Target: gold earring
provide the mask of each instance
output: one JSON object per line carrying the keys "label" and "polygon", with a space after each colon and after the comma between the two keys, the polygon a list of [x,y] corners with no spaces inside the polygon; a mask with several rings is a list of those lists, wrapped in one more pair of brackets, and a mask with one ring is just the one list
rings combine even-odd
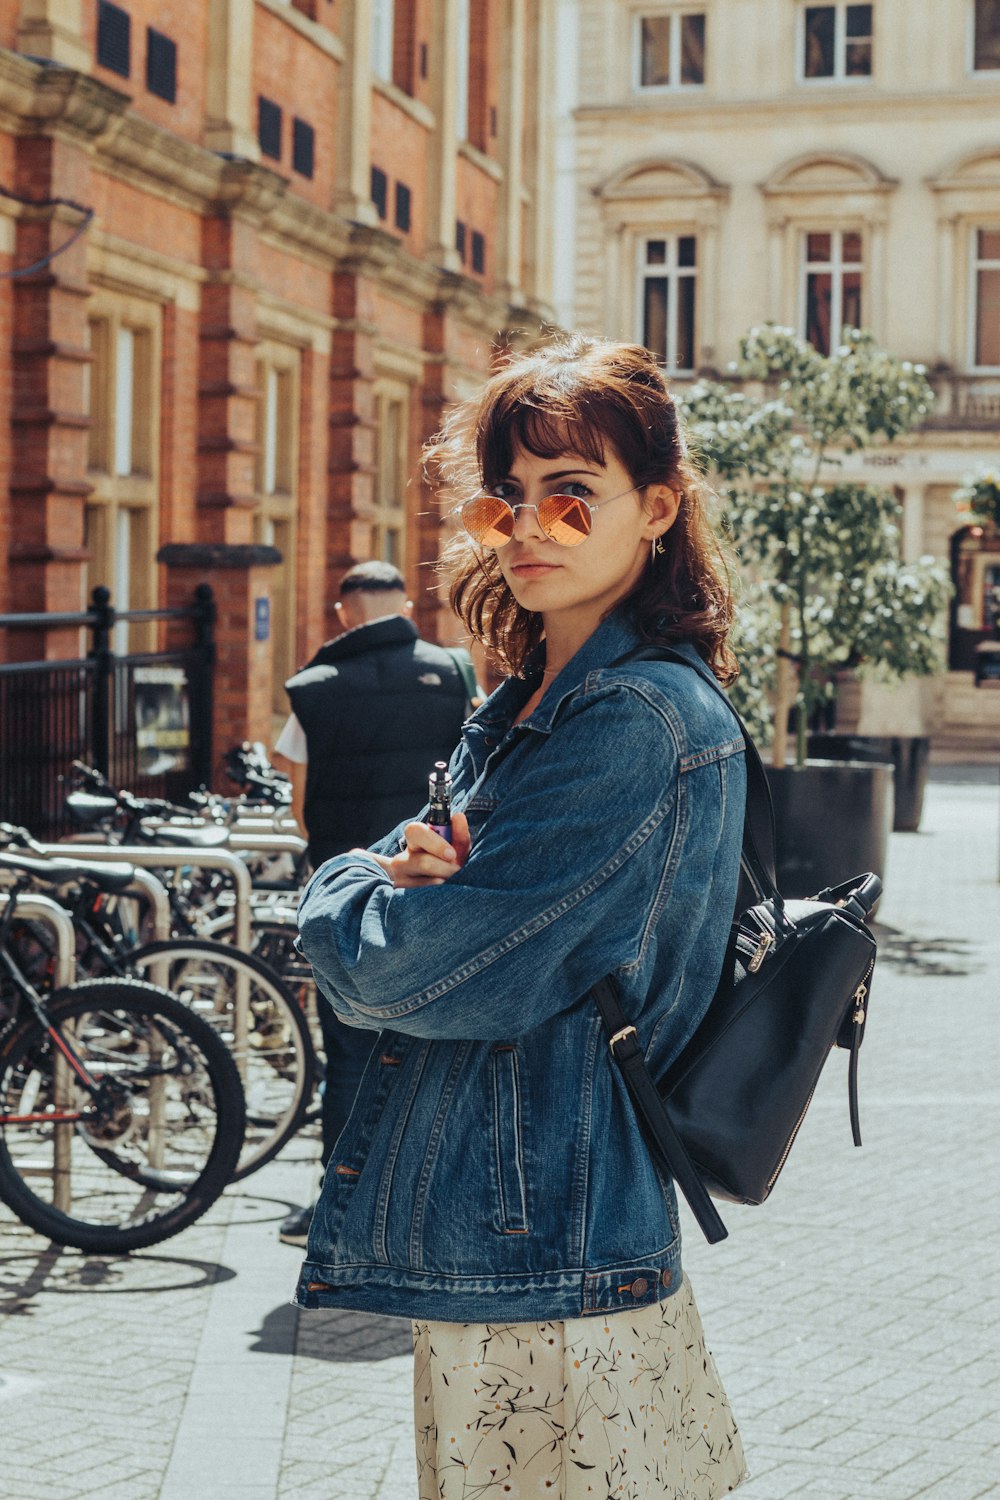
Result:
{"label": "gold earring", "polygon": [[657,536],[652,543],[652,560],[664,554],[665,550],[662,537]]}

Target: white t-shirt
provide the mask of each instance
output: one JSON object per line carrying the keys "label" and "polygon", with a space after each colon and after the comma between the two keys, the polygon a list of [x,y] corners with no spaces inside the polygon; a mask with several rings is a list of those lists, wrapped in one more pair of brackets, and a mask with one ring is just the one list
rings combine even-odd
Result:
{"label": "white t-shirt", "polygon": [[306,764],[308,760],[306,735],[296,715],[291,713],[274,745],[274,751],[293,763]]}

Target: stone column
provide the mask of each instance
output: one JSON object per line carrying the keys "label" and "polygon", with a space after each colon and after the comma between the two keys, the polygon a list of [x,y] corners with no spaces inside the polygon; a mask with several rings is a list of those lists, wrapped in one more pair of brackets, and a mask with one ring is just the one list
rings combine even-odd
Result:
{"label": "stone column", "polygon": [[337,269],[333,277],[333,312],[335,320],[330,361],[326,561],[326,636],[336,634],[334,606],[340,577],[348,567],[371,556],[371,519],[374,488],[375,442],[374,385],[375,377],[375,342],[378,332],[374,314],[374,291],[378,270],[379,231],[355,230],[356,255]]}
{"label": "stone column", "polygon": [[501,102],[499,155],[504,171],[496,245],[497,287],[499,294],[514,303],[522,299],[523,143],[525,124],[525,0],[508,0],[504,20],[499,89]]}
{"label": "stone column", "polygon": [[373,225],[377,223],[377,214],[371,198],[371,139],[372,89],[371,44],[372,22],[371,0],[343,0],[341,8],[340,37],[345,47],[345,59],[340,75],[342,81],[338,91],[337,150],[337,169],[333,208],[345,217],[356,222]]}
{"label": "stone column", "polygon": [[[247,738],[270,743],[272,731],[272,649],[269,634],[264,635],[264,622],[271,620],[271,570],[282,558],[276,548],[257,545],[195,544],[175,543],[162,546],[156,559],[167,568],[167,608],[188,607],[199,584],[210,583],[216,604],[214,691],[213,696],[213,762],[228,747]],[[177,637],[168,637],[168,648],[188,645],[191,625],[186,621],[171,626]]]}
{"label": "stone column", "polygon": [[902,498],[903,511],[901,521],[901,549],[904,560],[908,562],[915,561],[928,550],[924,540],[925,514],[925,488],[923,484],[912,483],[905,486]]}
{"label": "stone column", "polygon": [[202,222],[202,263],[207,273],[201,296],[198,406],[197,523],[200,540],[213,543],[248,544],[253,540],[253,511],[255,507],[256,422],[258,398],[255,376],[257,264],[260,225],[284,189],[284,181],[266,168],[239,160],[226,167],[214,210]]}
{"label": "stone column", "polygon": [[441,0],[434,10],[429,49],[430,55],[431,103],[436,123],[429,150],[427,199],[428,205],[427,239],[429,256],[436,264],[453,271],[461,270],[461,261],[455,246],[456,205],[457,101],[458,33],[456,0]]}
{"label": "stone column", "polygon": [[[87,480],[87,324],[87,239],[72,239],[88,220],[80,205],[91,201],[89,138],[108,128],[127,103],[127,97],[63,68],[38,68],[23,62],[25,97],[48,122],[48,133],[16,135],[12,185],[24,201],[16,209],[14,261],[19,267],[42,263],[32,275],[18,277],[9,290],[12,319],[12,400],[10,404],[10,506],[17,519],[9,549],[9,610],[81,610],[84,561],[84,505],[91,487]],[[19,630],[15,647],[27,657],[73,657],[79,642],[75,631],[48,630],[36,637]]]}
{"label": "stone column", "polygon": [[91,68],[91,57],[82,37],[82,0],[22,0],[17,31],[17,46],[19,51],[34,58],[45,58],[71,69],[86,73]]}
{"label": "stone column", "polygon": [[253,79],[254,0],[211,0],[208,10],[209,26],[206,89],[205,145],[211,149],[255,161],[259,159]]}

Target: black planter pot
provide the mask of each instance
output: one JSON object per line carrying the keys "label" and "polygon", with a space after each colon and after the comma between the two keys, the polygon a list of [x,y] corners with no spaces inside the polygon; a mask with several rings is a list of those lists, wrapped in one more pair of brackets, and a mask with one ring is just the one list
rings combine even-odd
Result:
{"label": "black planter pot", "polygon": [[919,827],[929,767],[930,738],[920,736],[895,737],[825,734],[811,734],[809,738],[809,753],[817,758],[887,763],[893,764],[895,805],[893,831],[916,831]]}
{"label": "black planter pot", "polygon": [[884,880],[888,839],[893,819],[893,770],[890,764],[828,761],[809,761],[804,767],[766,768],[775,813],[777,885],[786,897],[804,897],[871,870]]}

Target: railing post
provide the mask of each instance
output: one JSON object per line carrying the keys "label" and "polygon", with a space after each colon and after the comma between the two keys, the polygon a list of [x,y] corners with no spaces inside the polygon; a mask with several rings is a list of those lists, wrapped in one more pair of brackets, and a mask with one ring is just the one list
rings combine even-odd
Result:
{"label": "railing post", "polygon": [[216,657],[214,631],[217,611],[212,586],[206,582],[196,586],[192,614],[195,630],[192,669],[188,672],[191,725],[191,772],[196,785],[210,785],[212,777],[213,753],[212,743],[214,668]]}
{"label": "railing post", "polygon": [[113,657],[111,649],[111,638],[115,620],[115,612],[111,604],[110,592],[106,586],[98,586],[93,589],[91,607],[93,639],[89,656],[94,662],[94,687],[91,729],[91,756],[96,769],[107,776],[110,766],[111,684],[113,668]]}

